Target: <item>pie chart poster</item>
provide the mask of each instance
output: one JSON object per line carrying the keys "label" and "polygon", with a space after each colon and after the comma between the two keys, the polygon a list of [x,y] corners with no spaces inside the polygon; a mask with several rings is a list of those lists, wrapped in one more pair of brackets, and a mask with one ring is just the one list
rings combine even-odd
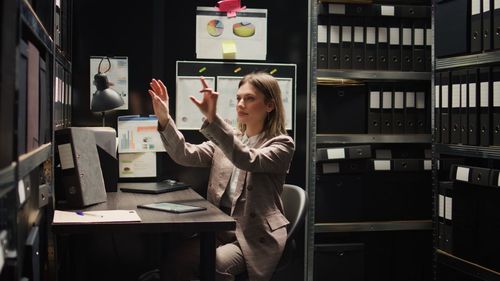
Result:
{"label": "pie chart poster", "polygon": [[219,12],[216,8],[210,7],[197,7],[196,16],[196,55],[197,59],[223,59],[228,58],[228,51],[235,60],[266,60],[267,48],[267,9],[247,9],[237,12],[236,17],[229,18],[226,12]]}

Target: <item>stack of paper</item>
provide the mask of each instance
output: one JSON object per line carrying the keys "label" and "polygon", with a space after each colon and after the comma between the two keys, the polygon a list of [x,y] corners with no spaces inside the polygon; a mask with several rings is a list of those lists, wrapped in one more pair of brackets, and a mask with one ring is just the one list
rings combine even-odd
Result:
{"label": "stack of paper", "polygon": [[92,211],[84,212],[76,211],[65,211],[55,210],[53,221],[54,224],[97,223],[120,222],[140,222],[141,219],[135,210],[114,210]]}

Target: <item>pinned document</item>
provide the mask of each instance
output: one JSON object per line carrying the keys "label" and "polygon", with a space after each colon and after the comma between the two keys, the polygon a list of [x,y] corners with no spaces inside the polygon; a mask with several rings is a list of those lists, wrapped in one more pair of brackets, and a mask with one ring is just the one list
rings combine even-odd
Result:
{"label": "pinned document", "polygon": [[234,40],[223,40],[222,43],[223,58],[226,59],[235,59],[237,50],[236,48],[236,44]]}
{"label": "pinned document", "polygon": [[118,131],[119,143],[118,152],[121,153],[150,152],[154,152],[165,151],[160,135],[157,129],[158,124],[158,120],[156,116],[144,117],[140,117],[136,115],[131,116],[122,116],[118,117]]}

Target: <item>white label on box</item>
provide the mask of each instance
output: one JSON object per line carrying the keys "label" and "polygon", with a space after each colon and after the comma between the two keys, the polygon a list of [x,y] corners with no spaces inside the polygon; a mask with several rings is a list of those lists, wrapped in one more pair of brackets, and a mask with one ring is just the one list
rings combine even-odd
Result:
{"label": "white label on box", "polygon": [[351,26],[342,26],[342,42],[351,42],[352,40]]}
{"label": "white label on box", "polygon": [[399,28],[391,28],[389,29],[390,35],[390,44],[393,45],[399,45],[400,43],[399,32]]}
{"label": "white label on box", "polygon": [[477,15],[481,13],[481,2],[478,0],[471,0],[471,15]]}
{"label": "white label on box", "polygon": [[416,95],[416,108],[419,109],[424,109],[425,107],[425,92],[417,92]]}
{"label": "white label on box", "polygon": [[460,106],[460,84],[452,84],[452,108],[459,108]]}
{"label": "white label on box", "polygon": [[443,85],[442,87],[441,96],[441,104],[442,108],[448,108],[448,99],[449,95],[448,94],[448,87],[447,85]]}
{"label": "white label on box", "polygon": [[448,197],[445,197],[445,219],[452,220],[452,198]]}
{"label": "white label on box", "polygon": [[73,157],[71,143],[67,143],[65,144],[58,145],[58,149],[61,166],[61,169],[65,170],[68,169],[74,168],[74,162]]}
{"label": "white label on box", "polygon": [[340,41],[340,26],[330,26],[330,43],[334,43],[338,44]]}
{"label": "white label on box", "polygon": [[374,27],[367,27],[366,30],[366,43],[369,44],[376,44],[376,28]]}
{"label": "white label on box", "polygon": [[0,240],[0,274],[4,265],[5,258],[4,255],[4,251],[2,242]]}
{"label": "white label on box", "polygon": [[433,38],[432,29],[426,29],[426,45],[428,46],[432,46],[433,44]]}
{"label": "white label on box", "polygon": [[325,25],[318,25],[318,33],[317,42],[320,43],[327,43],[327,26]]}
{"label": "white label on box", "polygon": [[484,13],[489,11],[490,9],[490,0],[483,0],[483,10],[482,12]]}
{"label": "white label on box", "polygon": [[380,92],[378,91],[370,91],[370,108],[373,109],[379,109],[380,107]]}
{"label": "white label on box", "polygon": [[359,26],[355,26],[354,29],[354,42],[361,43],[365,42],[364,41],[364,28]]}
{"label": "white label on box", "polygon": [[469,101],[468,106],[469,108],[474,107],[476,107],[476,85],[474,84],[469,84]]}
{"label": "white label on box", "polygon": [[415,92],[406,92],[406,108],[415,108]]}
{"label": "white label on box", "polygon": [[467,85],[465,84],[461,84],[461,103],[460,107],[463,108],[467,108],[466,103],[467,105]]}
{"label": "white label on box", "polygon": [[489,82],[481,82],[480,85],[480,107],[488,107],[489,105]]}
{"label": "white label on box", "polygon": [[411,28],[403,28],[402,31],[402,37],[403,45],[407,46],[411,46],[412,45],[411,38]]}
{"label": "white label on box", "polygon": [[424,44],[424,29],[420,28],[416,28],[415,30],[414,28],[414,44],[417,46],[423,46]]}
{"label": "white label on box", "polygon": [[424,170],[431,170],[432,168],[432,160],[424,160]]}
{"label": "white label on box", "polygon": [[383,92],[382,101],[382,108],[385,109],[391,109],[392,107],[392,92]]}
{"label": "white label on box", "polygon": [[345,159],[345,149],[343,148],[334,148],[330,149],[327,149],[327,157],[329,160],[336,159]]}
{"label": "white label on box", "polygon": [[398,92],[394,92],[394,108],[399,109],[403,109],[404,107],[404,93],[399,91]]}
{"label": "white label on box", "polygon": [[389,160],[373,160],[374,164],[374,170],[377,171],[390,171],[391,169],[391,161]]}
{"label": "white label on box", "polygon": [[21,205],[25,202],[26,198],[26,194],[25,185],[23,180],[19,180],[18,185],[18,192],[19,204]]}
{"label": "white label on box", "polygon": [[439,87],[441,86],[437,85],[435,87],[435,108],[439,108],[440,106],[440,96]]}
{"label": "white label on box", "polygon": [[444,217],[445,213],[445,197],[443,195],[439,195],[439,217],[445,218]]}
{"label": "white label on box", "polygon": [[329,13],[332,14],[336,14],[345,15],[345,5],[343,4],[329,4]]}
{"label": "white label on box", "polygon": [[384,5],[382,6],[381,7],[381,15],[384,16],[394,16],[395,14],[395,7],[393,6],[388,6]]}
{"label": "white label on box", "polygon": [[493,9],[500,9],[500,0],[494,0],[494,5]]}
{"label": "white label on box", "polygon": [[493,106],[496,107],[500,107],[500,81],[494,81],[493,84]]}
{"label": "white label on box", "polygon": [[459,167],[461,166],[457,167],[456,176],[456,180],[467,182],[469,181],[469,173],[470,169],[465,167]]}
{"label": "white label on box", "polygon": [[386,43],[388,42],[387,29],[386,27],[379,27],[378,30],[378,42],[381,43]]}
{"label": "white label on box", "polygon": [[323,174],[338,173],[339,173],[339,164],[337,163],[324,163],[323,166]]}

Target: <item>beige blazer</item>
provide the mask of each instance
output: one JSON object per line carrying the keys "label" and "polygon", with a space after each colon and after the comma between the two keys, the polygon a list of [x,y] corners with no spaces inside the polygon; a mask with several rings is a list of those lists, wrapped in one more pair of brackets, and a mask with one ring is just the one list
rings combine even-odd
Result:
{"label": "beige blazer", "polygon": [[249,148],[240,141],[241,134],[236,133],[235,129],[218,117],[211,123],[205,123],[200,131],[210,140],[197,145],[186,143],[183,135],[178,131],[172,119],[165,128],[160,129],[160,134],[167,152],[174,161],[181,165],[196,167],[212,167],[208,184],[207,199],[217,207],[228,185],[234,165],[241,170],[236,189],[236,195],[231,210],[231,215],[236,221],[236,236],[244,256],[250,281],[266,281],[270,279],[284,249],[287,237],[287,231],[285,226],[289,223],[283,214],[283,208],[280,196],[294,152],[294,143],[291,137],[284,135],[277,136],[269,139],[262,138],[254,148]]}

